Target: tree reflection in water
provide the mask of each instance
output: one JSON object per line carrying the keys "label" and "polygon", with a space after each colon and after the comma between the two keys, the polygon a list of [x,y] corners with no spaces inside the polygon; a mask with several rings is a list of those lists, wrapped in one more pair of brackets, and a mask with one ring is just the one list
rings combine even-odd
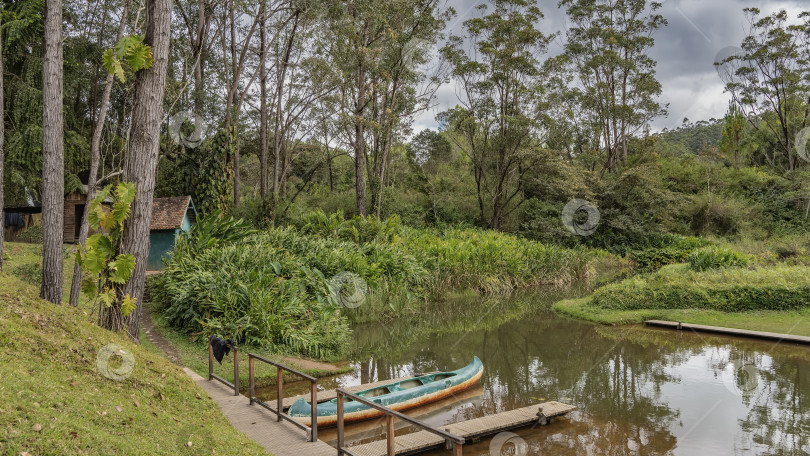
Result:
{"label": "tree reflection in water", "polygon": [[[806,403],[810,397],[810,349],[794,346],[637,327],[601,327],[559,318],[549,311],[549,305],[563,295],[581,291],[514,296],[508,299],[480,298],[441,303],[413,318],[355,327],[357,373],[333,379],[336,385],[356,384],[438,370],[457,369],[479,356],[486,367],[479,392],[413,414],[433,425],[457,422],[550,400],[559,400],[576,405],[580,410],[545,427],[515,431],[528,444],[530,454],[608,454],[613,455],[720,454],[803,454],[801,449],[810,445],[810,417]],[[464,455],[489,455],[488,439],[465,447]],[[371,423],[356,441],[364,442],[379,438],[382,432]],[[398,434],[411,432],[416,429],[401,425]]]}

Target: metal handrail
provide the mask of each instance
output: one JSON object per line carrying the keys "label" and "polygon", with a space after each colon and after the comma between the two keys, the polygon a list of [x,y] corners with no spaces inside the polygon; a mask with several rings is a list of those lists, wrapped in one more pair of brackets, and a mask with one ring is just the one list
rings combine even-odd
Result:
{"label": "metal handrail", "polygon": [[337,451],[338,456],[348,455],[355,456],[351,451],[344,447],[344,396],[384,413],[387,421],[387,431],[386,435],[388,456],[395,456],[395,447],[394,418],[399,419],[421,428],[429,432],[444,438],[448,449],[452,448],[454,456],[462,456],[462,448],[465,442],[464,438],[433,427],[421,421],[371,401],[361,396],[349,392],[343,389],[336,389],[337,397]]}
{"label": "metal handrail", "polygon": [[[250,388],[249,392],[250,406],[255,403],[276,414],[279,422],[283,419],[308,432],[308,440],[311,442],[317,442],[317,380],[316,378],[255,354],[249,352],[249,368]],[[311,426],[307,426],[299,422],[287,414],[283,412],[283,401],[284,397],[283,388],[283,372],[284,370],[310,381],[311,409]],[[254,360],[258,360],[277,367],[277,400],[275,409],[263,401],[255,397]]]}
{"label": "metal handrail", "polygon": [[234,382],[232,383],[213,373],[214,367],[214,360],[213,349],[211,343],[213,336],[209,336],[209,342],[208,346],[209,356],[209,380],[216,380],[230,387],[234,390],[234,396],[239,396],[239,378],[238,355],[238,346],[228,343],[227,346],[233,351],[234,361]]}

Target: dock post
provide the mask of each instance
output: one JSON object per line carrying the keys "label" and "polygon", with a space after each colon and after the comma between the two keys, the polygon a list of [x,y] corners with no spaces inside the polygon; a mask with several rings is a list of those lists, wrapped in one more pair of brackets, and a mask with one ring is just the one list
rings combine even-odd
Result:
{"label": "dock post", "polygon": [[238,351],[238,347],[234,346],[233,345],[234,363],[234,379],[233,383],[234,387],[234,396],[239,396],[240,381],[239,378],[239,368]]}
{"label": "dock post", "polygon": [[392,415],[387,415],[387,456],[395,456],[395,439],[394,416]]}
{"label": "dock post", "polygon": [[208,380],[212,380],[213,378],[213,351],[211,343],[211,340],[212,336],[209,336],[209,345],[208,343],[209,359]]}
{"label": "dock post", "polygon": [[338,456],[342,456],[343,452],[344,438],[344,398],[341,392],[337,390],[337,442]]}
{"label": "dock post", "polygon": [[311,429],[311,442],[317,442],[318,438],[317,407],[317,382],[311,382],[311,421],[310,425]]}
{"label": "dock post", "polygon": [[283,404],[283,370],[281,367],[277,367],[277,421],[280,422],[282,421]]}
{"label": "dock post", "polygon": [[253,405],[254,401],[255,393],[254,368],[254,358],[249,353],[249,384],[250,382],[249,391],[249,395],[250,405]]}

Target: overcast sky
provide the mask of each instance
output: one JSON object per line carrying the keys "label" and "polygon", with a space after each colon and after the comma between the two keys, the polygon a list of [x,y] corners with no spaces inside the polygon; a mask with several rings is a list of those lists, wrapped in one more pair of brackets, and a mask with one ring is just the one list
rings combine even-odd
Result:
{"label": "overcast sky", "polygon": [[[723,90],[723,85],[713,64],[719,52],[725,57],[729,52],[729,47],[739,47],[745,34],[747,23],[742,11],[744,7],[756,6],[766,13],[786,8],[794,19],[801,10],[810,10],[810,0],[661,0],[664,6],[659,12],[668,20],[668,25],[657,32],[652,57],[658,62],[657,74],[664,90],[659,101],[663,104],[669,104],[669,116],[657,119],[653,124],[654,130],[678,127],[686,116],[691,121],[722,117],[727,109],[729,97]],[[539,28],[548,33],[560,31],[562,36],[550,46],[549,55],[559,54],[562,50],[564,33],[567,23],[565,12],[557,7],[558,0],[538,0],[538,4],[545,17]],[[458,104],[453,84],[442,86],[437,94],[437,107],[418,116],[414,124],[414,133],[426,128],[436,129],[436,114]],[[456,10],[457,15],[448,26],[448,32],[461,33],[463,21],[480,13],[475,7],[481,0],[450,0],[449,4]]]}

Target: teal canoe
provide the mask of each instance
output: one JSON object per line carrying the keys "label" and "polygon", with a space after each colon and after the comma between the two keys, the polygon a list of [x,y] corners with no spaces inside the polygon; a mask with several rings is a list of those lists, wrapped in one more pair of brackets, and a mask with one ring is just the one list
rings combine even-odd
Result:
{"label": "teal canoe", "polygon": [[[402,411],[440,400],[471,387],[479,381],[483,372],[483,364],[477,356],[473,361],[465,367],[454,371],[433,373],[380,386],[354,393],[378,404],[397,411]],[[345,397],[344,404],[344,422],[354,422],[380,417],[384,413]],[[337,399],[317,404],[317,422],[319,427],[337,425]],[[300,398],[290,408],[287,414],[305,425],[311,426],[311,405],[304,398]]]}

